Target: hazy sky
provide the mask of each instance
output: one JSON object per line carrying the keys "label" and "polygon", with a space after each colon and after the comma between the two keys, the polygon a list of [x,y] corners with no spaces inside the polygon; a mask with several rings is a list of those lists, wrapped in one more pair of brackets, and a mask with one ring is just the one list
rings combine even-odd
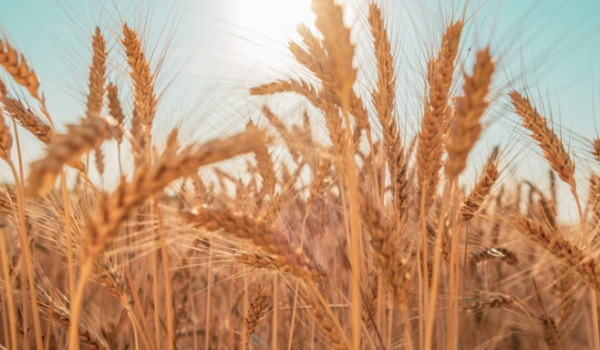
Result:
{"label": "hazy sky", "polygon": [[[244,88],[298,71],[286,51],[287,39],[293,35],[298,21],[312,21],[308,0],[189,0],[185,1],[113,0],[1,0],[0,5],[0,26],[12,43],[24,53],[42,80],[41,87],[46,95],[50,110],[59,124],[75,121],[83,115],[88,68],[91,53],[90,38],[95,26],[100,26],[108,39],[111,59],[121,63],[124,54],[118,44],[121,17],[143,34],[153,67],[158,64],[164,49],[169,49],[157,78],[159,90],[167,88],[159,111],[156,134],[165,136],[171,125],[193,126],[184,130],[189,136],[243,128],[243,119],[257,115],[255,107],[261,102],[245,97]],[[462,55],[473,57],[468,51],[489,44],[498,60],[497,88],[528,88],[535,98],[542,97],[540,108],[564,127],[564,135],[570,146],[578,150],[585,145],[582,138],[571,134],[594,138],[600,130],[594,119],[594,107],[600,104],[600,2],[593,0],[495,0],[491,1],[470,1],[467,11],[468,21]],[[427,55],[443,30],[444,20],[456,1],[432,0],[384,0],[392,32],[399,74],[399,116],[405,111],[414,118],[399,123],[408,129],[415,128],[422,89],[422,69]],[[509,138],[524,139],[515,135],[515,119],[506,109],[498,108],[486,120],[498,126],[487,133],[491,143]],[[365,0],[350,0],[348,20],[355,28],[355,41],[368,45],[369,33],[365,29]],[[373,63],[367,49],[358,53],[356,61],[366,76],[371,76]],[[122,63],[109,66],[109,78],[117,82],[126,81]],[[357,88],[367,91],[369,84],[363,81]],[[498,96],[497,107],[507,102]],[[454,8],[460,12],[462,4]]]}

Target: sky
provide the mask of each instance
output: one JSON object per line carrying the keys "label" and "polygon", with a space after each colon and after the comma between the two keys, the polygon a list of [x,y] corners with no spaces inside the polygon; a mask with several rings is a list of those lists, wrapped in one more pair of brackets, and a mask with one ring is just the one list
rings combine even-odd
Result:
{"label": "sky", "polygon": [[[183,99],[193,107],[195,95],[202,101],[204,95],[235,87],[243,88],[246,84],[276,76],[283,71],[289,70],[291,60],[285,51],[287,39],[293,36],[298,21],[312,22],[309,0],[190,0],[183,1],[115,0],[24,0],[20,1],[0,1],[0,28],[19,49],[24,52],[42,80],[42,87],[52,108],[58,110],[58,123],[74,121],[82,111],[90,50],[89,43],[94,27],[99,25],[112,42],[112,56],[123,56],[115,44],[122,18],[145,34],[148,47],[155,49],[151,58],[156,64],[161,52],[170,40],[167,58],[158,79],[164,86],[176,91],[183,86],[190,92]],[[467,14],[473,15],[469,32],[478,46],[490,44],[509,71],[510,81],[541,89],[536,94],[560,97],[560,109],[560,122],[568,129],[589,137],[595,136],[592,111],[594,80],[598,82],[596,67],[600,69],[600,3],[592,0],[553,1],[521,0],[501,0],[497,1],[470,1]],[[398,1],[382,0],[383,6],[391,13],[390,23],[396,28],[403,28],[405,34],[394,33],[403,56],[427,49],[423,41],[431,45],[443,28],[444,13],[448,13],[451,2],[439,0],[419,1]],[[351,0],[348,5],[349,22],[359,27],[365,16],[356,13],[364,10],[365,1]],[[519,79],[525,71],[527,75],[527,83]],[[411,38],[410,31],[420,32]],[[454,6],[460,12],[461,3]],[[181,106],[179,98],[175,104]]]}
{"label": "sky", "polygon": [[[91,55],[90,38],[96,25],[101,27],[110,47],[109,81],[126,82],[122,51],[118,44],[121,20],[125,20],[142,34],[153,67],[161,66],[156,76],[158,90],[163,92],[154,132],[160,137],[166,136],[172,126],[180,126],[185,136],[194,139],[242,129],[247,118],[260,118],[257,107],[265,101],[247,97],[246,88],[278,78],[297,75],[298,71],[286,49],[289,38],[296,38],[295,29],[300,21],[312,27],[313,19],[309,0],[111,0],[1,0],[0,5],[0,31],[25,55],[38,74],[50,111],[59,127],[75,122],[84,115],[87,73]],[[600,2],[593,0],[501,0],[473,1],[466,6],[467,25],[461,53],[468,63],[476,49],[489,45],[498,62],[496,106],[485,121],[490,125],[480,156],[484,159],[493,143],[500,143],[516,153],[514,166],[536,172],[541,163],[528,162],[517,154],[524,150],[535,152],[506,105],[505,91],[509,88],[526,89],[544,114],[562,126],[558,131],[571,149],[587,157],[588,140],[599,137],[600,127]],[[414,131],[418,125],[423,65],[452,13],[459,17],[463,9],[463,0],[382,0],[396,53],[399,87],[398,110],[400,126]],[[373,60],[367,49],[370,39],[366,21],[365,0],[347,0],[346,22],[354,27],[353,36],[359,47],[355,63],[359,66],[361,81],[357,88],[367,92],[373,73]],[[34,159],[42,153],[34,140],[26,139],[25,159]],[[295,104],[284,117],[295,121],[301,116]],[[286,100],[274,100],[277,109],[286,111]]]}

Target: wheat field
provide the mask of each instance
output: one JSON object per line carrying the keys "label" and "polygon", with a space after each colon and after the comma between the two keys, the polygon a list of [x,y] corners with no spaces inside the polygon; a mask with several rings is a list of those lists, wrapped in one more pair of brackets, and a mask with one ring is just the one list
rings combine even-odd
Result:
{"label": "wheat field", "polygon": [[[157,89],[155,56],[150,54],[141,29],[121,18],[117,28],[89,27],[90,49],[83,116],[75,125],[57,125],[34,67],[39,57],[26,57],[8,35],[0,33],[0,158],[8,171],[0,190],[0,349],[389,349],[600,349],[597,296],[600,286],[599,243],[600,223],[600,139],[581,139],[574,148],[562,129],[538,102],[534,87],[507,76],[502,54],[493,44],[467,30],[477,14],[458,10],[444,15],[443,29],[422,42],[416,108],[407,111],[395,33],[383,3],[370,1],[352,24],[345,19],[345,6],[333,0],[311,0],[315,26],[298,25],[297,37],[286,44],[292,68],[246,89],[258,108],[245,117],[243,129],[200,141],[186,137],[180,128],[164,131],[161,121],[172,117],[159,109],[164,91]],[[513,137],[497,146],[486,138],[490,121],[499,114],[513,115]],[[23,135],[34,137],[44,150],[40,158],[28,163],[21,146]],[[533,179],[513,168],[534,158],[545,162]],[[532,150],[524,160],[514,155],[516,139]],[[285,100],[297,107],[293,115],[278,111]],[[104,180],[117,173],[115,185]],[[561,211],[575,212],[573,221]],[[371,60],[357,59],[367,51]]]}

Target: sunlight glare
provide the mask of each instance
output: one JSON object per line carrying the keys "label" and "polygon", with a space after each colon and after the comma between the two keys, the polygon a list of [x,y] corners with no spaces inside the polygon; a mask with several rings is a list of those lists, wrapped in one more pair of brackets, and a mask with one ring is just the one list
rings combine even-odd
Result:
{"label": "sunlight glare", "polygon": [[314,16],[310,8],[310,0],[241,0],[237,13],[238,17],[238,22],[244,29],[249,30],[276,40],[288,39],[296,30],[297,26],[302,23],[308,24],[314,22]]}

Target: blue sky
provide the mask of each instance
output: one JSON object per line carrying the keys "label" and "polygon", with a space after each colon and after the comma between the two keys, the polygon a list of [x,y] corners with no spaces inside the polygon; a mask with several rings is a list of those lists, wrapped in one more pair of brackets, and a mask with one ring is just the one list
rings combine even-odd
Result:
{"label": "blue sky", "polygon": [[[65,107],[64,116],[56,119],[68,121],[76,119],[76,108],[70,108],[72,101],[83,98],[89,53],[89,37],[96,25],[117,36],[118,22],[116,7],[123,18],[138,27],[149,18],[146,31],[152,44],[159,41],[159,33],[163,30],[162,42],[155,46],[164,47],[164,38],[176,27],[164,74],[163,83],[184,65],[185,77],[181,78],[210,91],[217,85],[241,86],[250,79],[260,79],[260,75],[251,76],[256,69],[267,72],[266,65],[274,71],[286,69],[285,38],[293,33],[295,24],[288,20],[291,11],[308,12],[308,0],[195,0],[179,1],[31,0],[0,2],[0,26],[14,44],[26,54],[42,79],[44,91],[55,108]],[[527,71],[527,85],[536,86],[543,95],[559,95],[562,125],[588,136],[593,127],[591,111],[593,80],[600,69],[600,3],[592,0],[552,1],[502,0],[498,1],[471,1],[468,13],[476,12],[471,30],[477,34],[479,44],[488,42],[496,46],[496,52],[512,71],[508,73],[518,76]],[[392,14],[393,19],[411,17],[417,25],[424,22],[426,40],[441,28],[441,8],[447,10],[449,1],[424,1],[384,2]],[[352,0],[349,6],[359,12],[362,0]],[[550,50],[558,50],[552,58],[545,55]],[[419,46],[417,40],[404,46]],[[264,59],[268,60],[264,66],[256,67]],[[489,34],[494,28],[494,38]],[[115,55],[121,55],[115,47]]]}
{"label": "blue sky", "polygon": [[[90,60],[90,35],[98,24],[109,41],[111,59],[120,62],[123,55],[117,42],[121,17],[144,34],[153,66],[158,63],[163,49],[168,48],[168,53],[156,80],[161,91],[166,88],[155,130],[158,137],[165,136],[173,125],[183,126],[187,136],[203,136],[242,129],[249,116],[258,116],[256,108],[260,103],[245,96],[245,89],[257,83],[288,75],[295,67],[286,51],[286,38],[292,36],[298,20],[311,21],[308,0],[176,0],[172,1],[128,0],[14,0],[0,2],[0,27],[15,46],[24,53],[40,76],[50,109],[59,125],[75,121],[83,115],[88,65]],[[469,58],[469,50],[489,44],[499,63],[497,88],[527,88],[545,113],[564,127],[560,131],[572,149],[582,151],[586,139],[597,138],[600,128],[595,122],[600,119],[600,3],[594,0],[494,0],[490,1],[470,1],[467,9],[468,23],[462,53]],[[416,129],[422,80],[420,73],[426,54],[440,36],[448,13],[462,11],[461,1],[417,0],[396,1],[384,0],[384,6],[389,14],[393,40],[398,53],[402,107],[415,117],[408,122],[400,121],[400,125]],[[516,135],[516,118],[504,109],[499,108],[487,119],[497,127],[489,129],[487,149],[494,143],[512,139],[523,142],[524,137]],[[354,24],[356,41],[368,44],[369,34],[364,30],[365,0],[350,0],[348,6],[348,23]],[[371,62],[367,51],[358,53],[357,63],[368,77]],[[109,79],[121,82],[127,78],[119,64],[110,66]],[[29,159],[40,155],[34,141],[30,141]],[[521,142],[521,148],[531,148],[531,144]],[[498,106],[505,103],[499,94]]]}

